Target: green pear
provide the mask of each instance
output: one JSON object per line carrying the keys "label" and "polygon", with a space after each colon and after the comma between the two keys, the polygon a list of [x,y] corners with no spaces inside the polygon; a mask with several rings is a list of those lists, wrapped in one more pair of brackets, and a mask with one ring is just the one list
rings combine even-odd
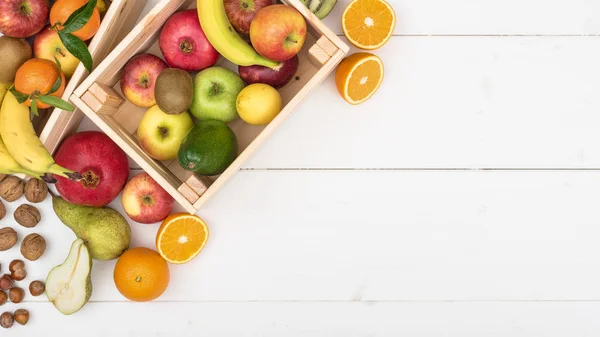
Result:
{"label": "green pear", "polygon": [[49,273],[46,280],[45,288],[48,299],[62,313],[66,315],[70,315],[80,310],[88,301],[91,296],[92,292],[91,274],[92,268],[92,258],[83,240],[77,239],[73,243],[66,259],[62,264],[53,268]]}
{"label": "green pear", "polygon": [[107,207],[99,208],[84,206],[70,204],[61,197],[53,197],[53,207],[55,212],[61,221],[74,232],[77,237],[84,240],[91,253],[92,258],[98,260],[110,260],[118,258],[130,246],[131,229],[125,218],[119,212]]}

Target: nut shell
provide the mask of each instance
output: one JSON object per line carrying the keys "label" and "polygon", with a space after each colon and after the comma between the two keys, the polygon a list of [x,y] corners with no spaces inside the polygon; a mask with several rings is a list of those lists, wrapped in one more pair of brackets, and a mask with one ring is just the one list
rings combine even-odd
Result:
{"label": "nut shell", "polygon": [[25,293],[23,289],[18,287],[14,287],[10,289],[8,294],[9,300],[13,303],[19,303],[23,301],[25,294]]}
{"label": "nut shell", "polygon": [[29,311],[25,309],[19,309],[14,312],[14,319],[17,323],[21,325],[25,325],[28,323],[29,319]]}
{"label": "nut shell", "polygon": [[0,182],[2,182],[8,175],[0,173]]}
{"label": "nut shell", "polygon": [[29,290],[31,295],[35,297],[42,295],[45,291],[45,284],[41,281],[39,281],[35,280],[37,281],[32,281],[29,286]]}
{"label": "nut shell", "polygon": [[6,292],[0,290],[0,306],[1,306],[7,302],[8,300],[8,294],[7,296]]}
{"label": "nut shell", "polygon": [[0,220],[2,220],[6,215],[6,209],[2,201],[0,201]]}
{"label": "nut shell", "polygon": [[15,246],[18,240],[18,236],[17,232],[13,229],[9,227],[3,227],[5,228],[0,228],[0,251],[5,251]]}
{"label": "nut shell", "polygon": [[23,181],[19,178],[14,176],[7,176],[0,184],[0,197],[7,201],[7,202],[11,202],[15,201],[19,199],[23,196],[24,192],[24,185]]}
{"label": "nut shell", "polygon": [[45,200],[48,194],[48,188],[47,184],[43,181],[38,179],[29,179],[25,185],[24,193],[27,200],[32,203],[39,203]]}
{"label": "nut shell", "polygon": [[9,274],[5,274],[0,277],[0,290],[6,291],[12,288],[14,284],[14,282],[12,278]]}
{"label": "nut shell", "polygon": [[9,312],[5,312],[0,315],[0,326],[6,329],[8,329],[12,327],[14,323],[14,319],[13,315]]}
{"label": "nut shell", "polygon": [[44,253],[46,248],[46,243],[44,238],[40,235],[36,233],[32,233],[34,234],[30,234],[23,239],[20,250],[22,255],[27,259],[31,261],[35,261],[39,259]]}
{"label": "nut shell", "polygon": [[23,226],[27,228],[32,228],[36,226],[41,221],[41,216],[39,211],[36,207],[27,204],[23,204],[16,209],[14,213],[14,218],[16,222]]}

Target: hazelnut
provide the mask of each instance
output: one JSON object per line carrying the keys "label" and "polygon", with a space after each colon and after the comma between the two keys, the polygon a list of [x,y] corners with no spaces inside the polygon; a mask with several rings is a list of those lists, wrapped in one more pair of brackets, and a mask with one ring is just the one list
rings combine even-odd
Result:
{"label": "hazelnut", "polygon": [[32,228],[36,226],[41,220],[41,216],[39,210],[35,207],[27,204],[23,204],[16,209],[14,213],[14,218],[16,222],[23,226],[27,228]]}
{"label": "hazelnut", "polygon": [[6,213],[6,209],[3,203],[2,202],[1,200],[0,203],[0,220],[1,220],[5,217]]}
{"label": "hazelnut", "polygon": [[21,325],[25,325],[28,323],[29,319],[29,314],[28,310],[24,309],[19,309],[14,312],[14,319],[17,323]]}
{"label": "hazelnut", "polygon": [[9,274],[5,274],[1,277],[0,278],[0,290],[4,290],[4,291],[8,290],[12,288],[14,284],[14,282],[12,278]]}
{"label": "hazelnut", "polygon": [[29,179],[25,185],[24,192],[27,200],[32,203],[37,203],[41,202],[45,200],[48,194],[48,188],[47,184],[43,181],[38,179]]}
{"label": "hazelnut", "polygon": [[12,327],[14,323],[14,319],[13,315],[9,312],[5,312],[1,315],[0,316],[0,326],[1,326],[6,329],[8,329]]}
{"label": "hazelnut", "polygon": [[42,295],[45,291],[45,284],[41,281],[37,281],[37,280],[30,283],[29,288],[30,294],[35,297]]}
{"label": "hazelnut", "polygon": [[44,253],[46,248],[46,243],[44,238],[38,234],[34,233],[30,234],[23,239],[20,250],[22,255],[27,259],[31,261],[35,261],[41,257]]}
{"label": "hazelnut", "polygon": [[5,228],[0,228],[0,251],[5,251],[11,248],[16,245],[18,239],[18,235],[16,231],[13,229],[9,227],[3,227]]}
{"label": "hazelnut", "polygon": [[14,287],[10,289],[8,294],[9,300],[13,303],[19,303],[23,301],[25,294],[25,293],[23,289],[18,287]]}
{"label": "hazelnut", "polygon": [[24,192],[24,185],[23,181],[19,178],[14,176],[9,176],[0,183],[0,197],[9,202],[15,201],[19,199],[23,196]]}
{"label": "hazelnut", "polygon": [[26,278],[27,273],[25,269],[25,265],[23,261],[21,260],[14,260],[9,264],[9,269],[11,273],[11,277],[16,281],[20,281]]}
{"label": "hazelnut", "polygon": [[8,295],[4,291],[0,291],[0,306],[6,303],[8,299]]}
{"label": "hazelnut", "polygon": [[21,260],[16,259],[12,261],[11,261],[9,265],[9,270],[11,273],[17,270],[21,269],[25,269],[25,263]]}

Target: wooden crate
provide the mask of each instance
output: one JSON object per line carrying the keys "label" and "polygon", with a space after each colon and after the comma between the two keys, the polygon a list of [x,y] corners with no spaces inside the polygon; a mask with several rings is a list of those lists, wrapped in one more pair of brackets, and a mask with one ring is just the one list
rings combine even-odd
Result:
{"label": "wooden crate", "polygon": [[[146,0],[113,0],[103,18],[99,30],[92,39],[88,47],[96,67],[108,54],[132,29],[146,3]],[[41,112],[40,116],[33,118],[33,123],[41,140],[49,151],[53,153],[64,138],[76,132],[84,116],[82,112],[78,110],[71,112],[56,108]],[[62,99],[68,100],[76,88],[88,74],[84,66],[80,64],[66,86]]]}
{"label": "wooden crate", "polygon": [[[194,213],[224,185],[239,169],[268,137],[288,118],[305,96],[328,76],[349,51],[349,47],[331,31],[298,0],[281,0],[285,4],[295,7],[305,18],[309,27],[309,33],[303,50],[299,53],[300,63],[295,79],[280,90],[285,106],[278,116],[267,126],[255,126],[247,124],[239,119],[229,124],[237,136],[240,154],[224,173],[216,177],[198,177],[180,167],[177,161],[161,162],[152,159],[141,148],[136,137],[136,131],[139,123],[147,109],[137,107],[126,101],[118,108],[104,103],[113,98],[119,99],[121,95],[119,81],[122,69],[131,58],[140,53],[148,52],[161,57],[157,41],[162,26],[173,13],[195,7],[195,0],[163,0],[157,5],[150,12],[76,90],[70,100],[120,146],[138,164],[164,188],[190,213]],[[237,70],[235,66],[222,58],[217,65]]]}

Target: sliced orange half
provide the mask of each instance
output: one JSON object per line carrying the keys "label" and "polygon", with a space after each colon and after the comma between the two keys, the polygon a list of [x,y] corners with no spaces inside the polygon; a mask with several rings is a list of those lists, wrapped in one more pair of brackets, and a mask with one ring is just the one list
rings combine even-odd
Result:
{"label": "sliced orange half", "polygon": [[381,47],[389,40],[392,35],[396,25],[396,16],[392,7],[384,0],[353,0],[346,8],[343,13],[342,20],[342,25],[343,31],[347,39],[356,47],[367,50],[373,50]]}
{"label": "sliced orange half", "polygon": [[354,105],[361,104],[373,96],[382,84],[384,75],[384,67],[383,63],[379,57],[369,53],[361,52],[352,55],[344,59],[337,68],[336,75],[336,86],[341,96],[349,103]]}
{"label": "sliced orange half", "polygon": [[207,241],[209,235],[209,231],[205,222],[197,216],[183,213],[169,215],[163,222],[157,233],[156,242],[157,252],[167,261],[174,264],[183,264],[188,262],[195,258],[203,249]]}

